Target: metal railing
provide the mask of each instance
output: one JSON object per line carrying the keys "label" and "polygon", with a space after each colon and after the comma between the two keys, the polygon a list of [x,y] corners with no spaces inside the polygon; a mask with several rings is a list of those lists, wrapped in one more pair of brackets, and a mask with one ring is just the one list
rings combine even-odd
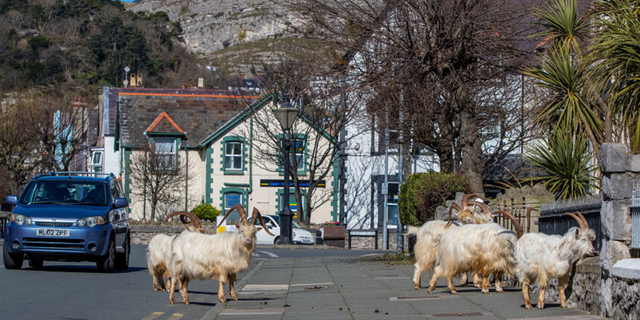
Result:
{"label": "metal railing", "polygon": [[630,208],[631,214],[632,226],[631,231],[632,235],[631,248],[634,249],[640,249],[640,190],[637,189],[634,182],[634,186],[632,194],[632,204]]}

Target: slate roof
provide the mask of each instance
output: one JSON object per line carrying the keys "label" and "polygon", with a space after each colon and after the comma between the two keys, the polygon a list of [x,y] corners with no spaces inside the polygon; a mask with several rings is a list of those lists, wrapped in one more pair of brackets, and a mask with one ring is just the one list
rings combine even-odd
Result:
{"label": "slate roof", "polygon": [[243,93],[235,91],[199,89],[162,89],[140,88],[105,88],[103,93],[104,113],[104,128],[105,136],[114,136],[121,146],[136,147],[145,145],[148,141],[147,134],[165,135],[181,135],[183,140],[183,146],[195,147],[212,133],[218,130],[241,110],[257,98],[250,93]]}

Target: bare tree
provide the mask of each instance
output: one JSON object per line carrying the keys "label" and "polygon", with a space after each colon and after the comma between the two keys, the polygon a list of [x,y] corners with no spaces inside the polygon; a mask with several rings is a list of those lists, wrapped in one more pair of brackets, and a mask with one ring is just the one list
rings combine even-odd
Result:
{"label": "bare tree", "polygon": [[8,175],[8,191],[12,194],[18,194],[20,190],[30,178],[35,170],[41,164],[40,144],[35,129],[38,127],[34,125],[33,118],[37,113],[34,101],[28,97],[27,93],[18,93],[4,98],[0,106],[0,166]]}
{"label": "bare tree", "polygon": [[[487,91],[497,88],[508,94],[506,83],[495,79],[505,79],[507,74],[515,74],[520,63],[523,17],[527,12],[525,4],[506,0],[493,1],[480,0],[428,1],[411,0],[393,1],[371,0],[298,0],[291,6],[315,27],[315,36],[344,45],[352,52],[358,52],[358,59],[352,62],[352,72],[358,74],[363,86],[373,90],[367,109],[383,127],[403,132],[404,144],[415,143],[432,148],[440,156],[442,171],[460,170],[467,177],[474,192],[482,191],[482,179],[484,164],[481,133],[486,125],[493,126],[501,124],[479,120],[496,119],[488,115],[499,111],[504,106],[481,98]],[[517,95],[519,91],[514,88],[511,95]]]}
{"label": "bare tree", "polygon": [[162,215],[161,208],[171,211],[178,207],[184,200],[184,186],[189,183],[194,174],[187,175],[188,169],[188,164],[180,157],[175,154],[168,154],[158,149],[158,150],[152,145],[144,149],[140,149],[133,151],[127,170],[130,176],[132,183],[132,194],[141,197],[146,197],[149,202],[151,210],[150,221],[154,221]]}
{"label": "bare tree", "polygon": [[[300,114],[292,130],[295,139],[291,146],[289,171],[294,186],[297,203],[306,205],[298,207],[298,220],[305,224],[309,224],[314,210],[332,199],[338,191],[329,185],[321,186],[317,184],[331,176],[340,151],[347,142],[339,136],[351,119],[358,114],[358,109],[362,102],[360,96],[348,94],[350,82],[340,70],[332,69],[326,65],[315,63],[319,61],[326,62],[330,59],[289,60],[279,64],[263,66],[263,71],[260,78],[264,92],[274,92],[276,97],[290,96],[293,106],[300,109]],[[252,141],[258,166],[267,170],[273,170],[273,163],[282,164],[281,130],[271,117],[254,117],[254,122],[260,130],[255,134]],[[304,177],[298,176],[298,166],[304,166],[306,173]],[[306,201],[303,201],[304,190],[306,190]],[[308,184],[303,184],[301,179],[308,180]],[[304,160],[304,165],[298,163]],[[272,110],[267,111],[270,115]]]}
{"label": "bare tree", "polygon": [[61,171],[68,171],[75,157],[83,153],[88,148],[87,139],[89,116],[89,111],[86,107],[86,104],[78,101],[78,98],[71,98],[71,94],[56,95],[50,94],[39,94],[34,99],[34,107],[36,108],[32,125],[36,127],[37,131],[36,136],[40,142],[40,148],[42,152],[42,159],[41,170],[46,171],[50,170]]}

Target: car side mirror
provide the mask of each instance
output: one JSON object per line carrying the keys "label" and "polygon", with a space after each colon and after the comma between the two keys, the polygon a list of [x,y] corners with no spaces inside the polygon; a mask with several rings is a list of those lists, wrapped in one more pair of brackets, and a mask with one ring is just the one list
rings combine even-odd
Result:
{"label": "car side mirror", "polygon": [[5,201],[7,204],[12,205],[16,205],[17,203],[17,196],[13,195],[7,195]]}
{"label": "car side mirror", "polygon": [[116,198],[115,200],[114,207],[116,208],[120,208],[127,207],[128,205],[128,200],[125,198]]}

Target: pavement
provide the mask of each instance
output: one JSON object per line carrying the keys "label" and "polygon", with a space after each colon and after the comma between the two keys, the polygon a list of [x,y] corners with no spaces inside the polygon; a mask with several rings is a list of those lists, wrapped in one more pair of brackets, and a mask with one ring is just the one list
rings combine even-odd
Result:
{"label": "pavement", "polygon": [[[576,309],[564,309],[555,301],[546,301],[544,310],[525,310],[520,287],[505,287],[505,293],[497,293],[491,288],[490,294],[483,294],[472,285],[459,286],[457,295],[450,294],[445,282],[442,278],[433,294],[426,291],[431,274],[425,272],[422,276],[422,290],[413,290],[413,265],[388,264],[372,256],[365,256],[358,259],[339,257],[265,259],[258,262],[236,285],[238,301],[229,300],[225,303],[218,303],[201,319],[246,320],[266,319],[445,319],[449,318],[468,319],[577,319],[582,320],[605,319]],[[181,302],[181,296],[176,294],[177,303]]]}

